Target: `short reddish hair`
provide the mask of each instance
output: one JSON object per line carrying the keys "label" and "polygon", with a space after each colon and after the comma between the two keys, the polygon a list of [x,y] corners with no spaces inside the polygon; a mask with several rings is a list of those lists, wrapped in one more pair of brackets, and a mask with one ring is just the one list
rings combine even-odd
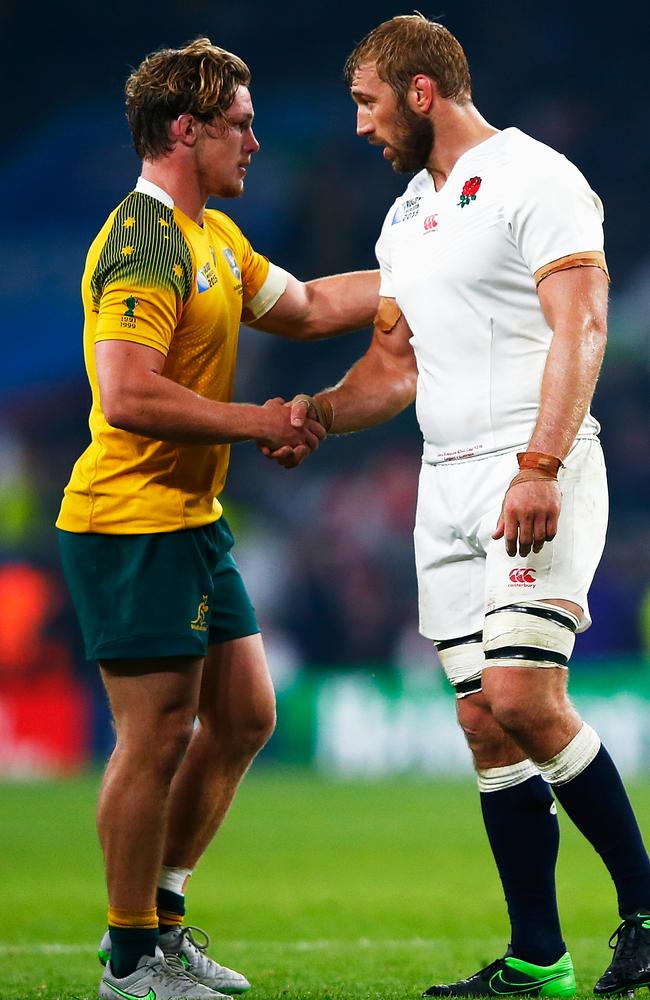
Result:
{"label": "short reddish hair", "polygon": [[397,16],[382,23],[374,29],[357,45],[345,64],[344,77],[350,87],[355,73],[364,62],[375,62],[378,77],[389,84],[400,101],[404,102],[413,77],[419,74],[427,75],[436,82],[442,96],[463,104],[471,100],[471,78],[464,50],[454,35],[440,23],[431,21],[418,12],[412,15]]}

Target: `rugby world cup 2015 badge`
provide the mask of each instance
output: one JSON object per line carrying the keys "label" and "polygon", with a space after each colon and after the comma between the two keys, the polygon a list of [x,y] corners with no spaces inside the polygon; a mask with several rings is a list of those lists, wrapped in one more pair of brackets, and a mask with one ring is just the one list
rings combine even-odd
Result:
{"label": "rugby world cup 2015 badge", "polygon": [[211,264],[207,261],[197,272],[197,283],[198,293],[200,294],[215,286],[218,282],[217,276]]}
{"label": "rugby world cup 2015 badge", "polygon": [[394,213],[391,223],[393,225],[415,218],[418,214],[420,209],[421,195],[413,198],[405,200],[398,205]]}

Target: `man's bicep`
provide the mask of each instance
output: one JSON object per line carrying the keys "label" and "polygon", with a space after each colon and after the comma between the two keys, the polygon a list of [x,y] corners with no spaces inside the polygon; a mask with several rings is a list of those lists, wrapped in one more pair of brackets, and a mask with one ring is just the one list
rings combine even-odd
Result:
{"label": "man's bicep", "polygon": [[556,271],[544,278],[538,285],[538,294],[541,307],[547,323],[552,330],[568,325],[575,326],[577,332],[587,323],[605,327],[606,323],[608,290],[609,285],[607,273],[598,266],[577,266]]}
{"label": "man's bicep", "polygon": [[165,361],[165,355],[155,349],[139,343],[123,340],[103,340],[95,344],[95,357],[97,378],[102,409],[109,422],[113,423],[118,412],[122,415],[137,405],[138,392],[142,391],[151,375],[159,375],[162,371]]}
{"label": "man's bicep", "polygon": [[[266,332],[283,334],[294,323],[301,320],[307,313],[309,306],[306,285],[291,274],[276,266],[272,265],[269,276],[261,292],[252,303],[244,309],[242,320],[249,325]],[[271,305],[257,312],[249,306],[258,304],[267,288],[271,290],[268,301],[272,301]]]}
{"label": "man's bicep", "polygon": [[415,368],[415,356],[410,342],[412,335],[410,328],[402,312],[394,299],[382,297],[375,319],[371,347],[375,349],[387,362]]}

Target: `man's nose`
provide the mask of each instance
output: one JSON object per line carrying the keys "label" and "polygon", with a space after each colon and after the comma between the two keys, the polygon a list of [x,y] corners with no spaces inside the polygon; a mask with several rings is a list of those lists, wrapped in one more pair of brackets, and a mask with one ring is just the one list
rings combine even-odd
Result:
{"label": "man's nose", "polygon": [[369,134],[374,130],[374,126],[370,112],[367,108],[359,107],[357,111],[357,115],[356,134],[359,136],[364,136]]}
{"label": "man's nose", "polygon": [[258,152],[260,148],[260,144],[257,139],[251,128],[250,133],[250,138],[247,144],[247,150],[252,154]]}

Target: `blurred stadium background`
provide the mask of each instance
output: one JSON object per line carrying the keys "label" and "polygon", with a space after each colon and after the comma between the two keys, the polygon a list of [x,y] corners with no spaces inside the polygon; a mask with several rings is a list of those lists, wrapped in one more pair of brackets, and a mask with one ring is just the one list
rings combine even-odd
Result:
{"label": "blurred stadium background", "polygon": [[[122,85],[129,70],[150,50],[204,34],[244,57],[251,67],[260,146],[243,199],[225,206],[260,251],[303,278],[374,265],[373,245],[387,206],[404,184],[354,132],[354,110],[342,81],[341,65],[356,40],[382,19],[411,9],[392,3],[331,3],[323,12],[286,0],[280,6],[245,0],[232,4],[194,0],[119,4],[102,18],[91,4],[25,4],[4,0],[0,15],[5,130],[0,154],[2,346],[0,377],[0,777],[19,778],[68,774],[102,763],[111,747],[111,731],[95,668],[84,661],[75,622],[59,570],[53,525],[71,465],[86,443],[88,396],[82,364],[79,282],[87,246],[109,212],[132,187],[139,171],[122,112]],[[467,773],[470,767],[453,722],[453,707],[427,644],[418,637],[411,537],[420,444],[412,412],[368,434],[330,441],[300,470],[290,473],[265,463],[252,445],[235,446],[224,506],[238,539],[236,553],[258,610],[280,699],[279,730],[263,756],[266,763],[312,764],[329,774],[381,776],[392,772]],[[643,6],[622,3],[611,17],[598,18],[589,3],[525,5],[509,0],[482,5],[451,0],[423,11],[444,20],[468,50],[477,106],[497,127],[516,125],[564,152],[583,170],[606,204],[606,249],[612,276],[610,348],[595,403],[611,478],[611,526],[608,547],[591,593],[594,625],[578,642],[572,668],[574,692],[628,774],[642,775],[650,762],[650,463],[650,286],[649,215],[647,197],[649,112]],[[316,389],[336,379],[365,348],[368,331],[307,348],[243,329],[236,398],[254,400]]]}

